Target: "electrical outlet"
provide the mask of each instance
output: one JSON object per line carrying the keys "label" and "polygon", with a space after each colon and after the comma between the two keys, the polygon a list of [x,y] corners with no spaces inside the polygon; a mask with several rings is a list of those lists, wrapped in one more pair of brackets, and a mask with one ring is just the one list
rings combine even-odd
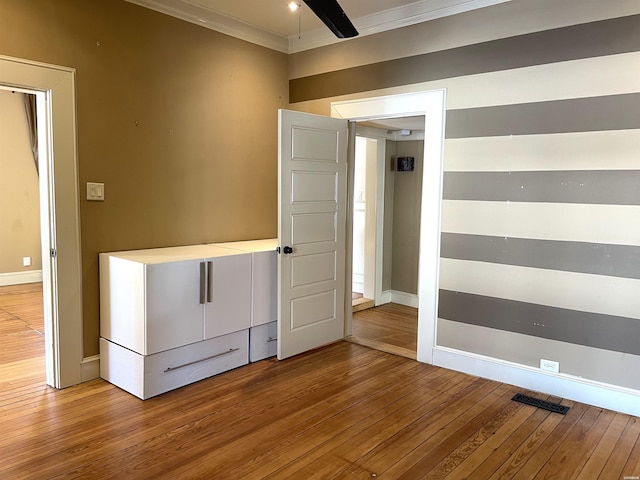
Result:
{"label": "electrical outlet", "polygon": [[31,266],[31,257],[23,257],[23,266],[27,267],[30,266]]}
{"label": "electrical outlet", "polygon": [[550,360],[542,359],[540,361],[540,369],[546,371],[554,372],[555,373],[559,373],[559,362],[554,361]]}

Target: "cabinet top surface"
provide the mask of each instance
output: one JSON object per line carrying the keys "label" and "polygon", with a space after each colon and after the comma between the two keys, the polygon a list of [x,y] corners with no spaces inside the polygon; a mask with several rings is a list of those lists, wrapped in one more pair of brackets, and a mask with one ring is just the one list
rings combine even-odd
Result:
{"label": "cabinet top surface", "polygon": [[244,252],[259,252],[275,250],[278,244],[278,240],[276,237],[271,239],[264,239],[244,241],[234,242],[230,242],[211,244],[213,246],[237,250]]}
{"label": "cabinet top surface", "polygon": [[109,256],[137,262],[149,264],[170,262],[174,261],[193,260],[208,258],[241,255],[247,253],[246,251],[224,248],[213,245],[203,245],[197,245],[149,249],[102,253],[101,255]]}

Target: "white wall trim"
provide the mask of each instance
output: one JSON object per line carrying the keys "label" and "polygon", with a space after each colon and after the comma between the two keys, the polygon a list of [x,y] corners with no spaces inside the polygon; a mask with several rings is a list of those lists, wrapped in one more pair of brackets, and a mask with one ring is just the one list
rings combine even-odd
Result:
{"label": "white wall trim", "polygon": [[381,292],[378,298],[376,298],[375,305],[376,306],[382,305],[384,304],[391,303],[392,299],[392,297],[391,290],[387,290]]}
{"label": "white wall trim", "polygon": [[87,357],[83,358],[81,365],[81,381],[84,382],[92,380],[100,377],[100,355],[93,355],[95,356]]}
{"label": "white wall trim", "polygon": [[434,347],[433,352],[433,364],[442,367],[472,375],[556,396],[591,405],[640,417],[640,391],[588,380],[578,377],[560,373],[545,372],[533,367],[526,366],[444,347]]}
{"label": "white wall trim", "polygon": [[[125,0],[131,3],[246,41],[285,53],[295,53],[344,41],[336,37],[325,27],[299,34],[297,32],[288,36],[272,32],[221,13],[189,0]],[[358,18],[351,19],[360,34],[358,38],[477,9],[510,1],[511,0],[420,0],[412,3]],[[282,2],[282,14],[287,15],[286,2]]]}
{"label": "white wall trim", "polygon": [[391,302],[410,307],[418,308],[418,296],[414,294],[407,293],[399,291],[392,290],[390,291],[391,297]]}
{"label": "white wall trim", "polygon": [[[366,16],[351,19],[359,34],[358,38],[408,26],[473,10],[510,1],[511,0],[420,0],[413,3],[382,11]],[[301,33],[301,37],[297,34],[289,36],[288,47],[288,53],[295,53],[345,41],[335,37],[328,29],[323,28]]]}
{"label": "white wall trim", "polygon": [[32,270],[30,271],[20,272],[0,273],[0,286],[4,286],[34,283],[42,282],[43,278],[42,270]]}

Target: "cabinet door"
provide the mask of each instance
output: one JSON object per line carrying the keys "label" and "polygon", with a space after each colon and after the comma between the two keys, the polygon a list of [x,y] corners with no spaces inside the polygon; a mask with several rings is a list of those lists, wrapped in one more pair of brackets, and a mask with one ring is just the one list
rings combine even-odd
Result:
{"label": "cabinet door", "polygon": [[272,322],[277,320],[277,255],[275,249],[270,251],[257,252],[253,252],[252,287],[252,326],[257,326]]}
{"label": "cabinet door", "polygon": [[249,328],[251,315],[251,254],[247,253],[236,255],[211,258],[207,259],[207,265],[211,262],[207,301],[205,305],[205,335],[206,339]]}
{"label": "cabinet door", "polygon": [[201,280],[201,260],[189,260],[175,262],[146,265],[146,355],[151,354],[203,340],[203,323],[204,307],[200,302]]}

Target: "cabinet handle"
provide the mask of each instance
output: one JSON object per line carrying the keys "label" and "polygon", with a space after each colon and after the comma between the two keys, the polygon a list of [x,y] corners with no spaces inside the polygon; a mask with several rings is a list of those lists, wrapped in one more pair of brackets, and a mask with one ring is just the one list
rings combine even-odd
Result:
{"label": "cabinet handle", "polygon": [[208,284],[207,293],[207,302],[210,303],[213,301],[213,262],[208,260],[207,265],[207,286]]}
{"label": "cabinet handle", "polygon": [[200,298],[199,302],[200,304],[204,304],[205,302],[206,288],[206,271],[205,262],[200,262]]}
{"label": "cabinet handle", "polygon": [[273,338],[275,337],[268,337],[267,343],[273,342],[277,341],[277,337]]}
{"label": "cabinet handle", "polygon": [[198,360],[190,362],[177,366],[173,367],[169,367],[164,370],[164,374],[165,373],[189,366],[208,360],[223,356],[240,350],[240,348],[232,348],[225,352],[220,353]]}

